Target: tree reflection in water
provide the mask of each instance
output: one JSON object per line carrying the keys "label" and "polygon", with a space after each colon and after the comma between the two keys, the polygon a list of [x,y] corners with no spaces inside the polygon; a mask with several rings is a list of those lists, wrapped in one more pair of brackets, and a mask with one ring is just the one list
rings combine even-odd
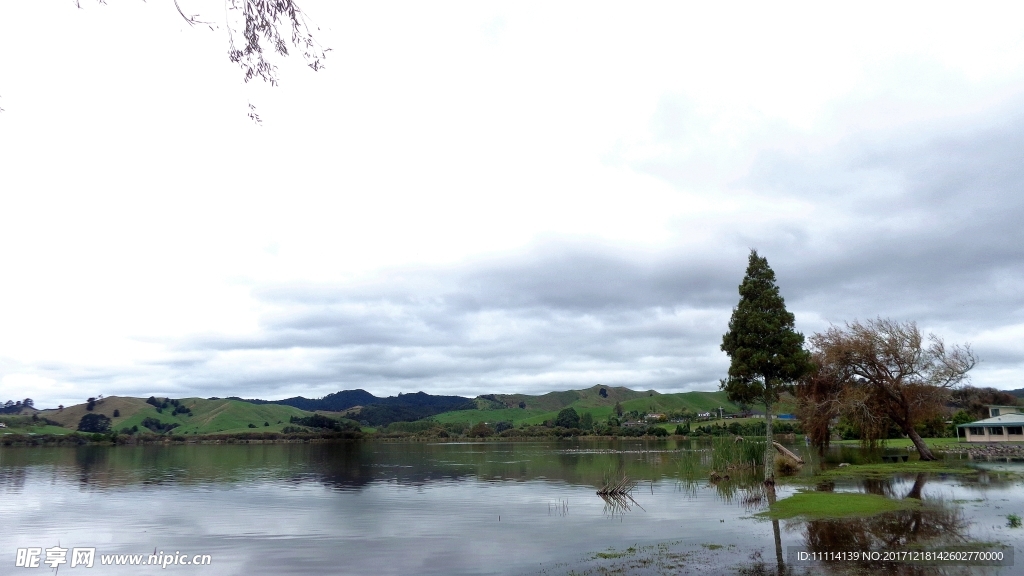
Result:
{"label": "tree reflection in water", "polygon": [[[904,551],[916,548],[935,548],[967,543],[967,523],[957,508],[951,508],[938,501],[927,501],[918,508],[888,513],[862,518],[816,520],[805,522],[805,545],[810,552],[867,551]],[[911,576],[927,574],[951,574],[970,573],[970,567],[939,567],[908,563],[864,561],[857,563],[823,563],[821,568],[833,574],[890,574],[902,576]],[[864,480],[864,490],[869,493],[893,497],[897,488],[891,480]],[[919,474],[904,498],[921,499],[921,494],[927,480],[927,474]]]}

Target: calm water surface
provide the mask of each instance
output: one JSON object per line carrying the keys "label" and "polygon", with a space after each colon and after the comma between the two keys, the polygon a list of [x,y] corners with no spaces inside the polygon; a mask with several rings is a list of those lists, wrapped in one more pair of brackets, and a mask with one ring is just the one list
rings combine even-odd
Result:
{"label": "calm water surface", "polygon": [[[62,566],[59,573],[220,575],[349,574],[354,575],[600,573],[600,567],[616,561],[633,573],[730,573],[750,567],[759,554],[774,569],[776,543],[773,522],[752,517],[767,504],[743,477],[714,485],[703,479],[687,482],[679,450],[700,449],[697,444],[660,441],[493,443],[368,443],[46,448],[0,448],[0,574],[33,574],[51,570],[14,568],[17,547],[96,547],[98,565],[91,570]],[[823,490],[874,492],[897,498],[919,493],[928,506],[923,513],[872,520],[780,523],[781,546],[826,546],[839,542],[906,544],[910,540],[1003,542],[1024,551],[1024,530],[1006,528],[1006,514],[1024,515],[1024,495],[1017,465],[1003,463],[973,478],[912,476],[817,486]],[[99,566],[99,555],[154,553],[211,554],[210,566]],[[640,482],[627,509],[611,506],[594,493],[606,479],[624,475]],[[1024,574],[1024,556],[1018,567],[990,569],[979,574]],[[607,561],[596,554],[619,555],[631,547],[648,552]],[[792,494],[798,488],[782,486],[778,498]],[[821,568],[796,570],[819,574]]]}

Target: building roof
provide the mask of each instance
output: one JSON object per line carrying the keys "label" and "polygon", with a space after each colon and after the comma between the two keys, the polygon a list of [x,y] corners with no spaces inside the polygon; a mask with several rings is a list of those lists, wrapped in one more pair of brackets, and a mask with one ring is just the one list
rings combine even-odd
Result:
{"label": "building roof", "polygon": [[960,425],[957,427],[997,426],[1024,426],[1024,414],[1012,413],[1010,414],[998,416]]}

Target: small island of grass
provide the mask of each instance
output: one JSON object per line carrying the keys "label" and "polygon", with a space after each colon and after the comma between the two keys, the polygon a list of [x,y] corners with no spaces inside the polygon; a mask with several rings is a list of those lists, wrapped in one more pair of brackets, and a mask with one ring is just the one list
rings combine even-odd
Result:
{"label": "small island of grass", "polygon": [[809,519],[838,518],[869,516],[882,513],[916,508],[921,506],[921,501],[914,499],[895,500],[872,494],[837,492],[798,492],[792,496],[778,501],[770,506],[769,510],[757,515],[773,519],[788,519],[798,517]]}

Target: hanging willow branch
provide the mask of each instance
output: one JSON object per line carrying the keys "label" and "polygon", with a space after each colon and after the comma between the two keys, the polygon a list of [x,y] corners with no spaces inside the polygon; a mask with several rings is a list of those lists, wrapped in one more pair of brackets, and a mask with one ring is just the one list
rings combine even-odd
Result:
{"label": "hanging willow branch", "polygon": [[[228,58],[242,68],[245,83],[257,77],[273,85],[277,85],[277,68],[268,59],[267,49],[283,57],[290,56],[290,46],[296,48],[313,71],[321,70],[329,48],[323,48],[313,36],[315,27],[293,0],[224,0],[229,41]],[[203,25],[214,31],[218,27],[214,22],[202,19],[199,14],[188,14],[178,0],[173,0],[176,11],[190,26]],[[76,7],[81,8],[81,0],[74,0]],[[100,4],[106,4],[106,0],[96,0]]]}
{"label": "hanging willow branch", "polygon": [[266,58],[265,45],[281,56],[289,56],[289,44],[299,50],[310,68],[315,71],[321,69],[328,50],[321,47],[312,34],[309,20],[293,0],[225,0],[228,17],[229,45],[229,59],[241,66],[246,82],[258,77],[272,85],[277,85],[277,68]]}

